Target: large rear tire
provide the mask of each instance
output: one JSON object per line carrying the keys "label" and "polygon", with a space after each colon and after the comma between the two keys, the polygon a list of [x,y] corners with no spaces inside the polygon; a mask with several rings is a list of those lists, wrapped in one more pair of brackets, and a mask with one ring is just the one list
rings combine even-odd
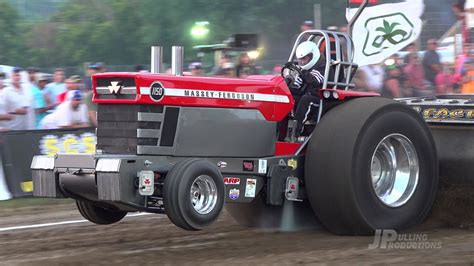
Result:
{"label": "large rear tire", "polygon": [[167,215],[174,224],[186,230],[200,230],[215,222],[223,209],[225,193],[225,189],[222,175],[217,167],[208,161],[197,159],[184,159],[176,164],[166,176],[163,191],[163,201]]}
{"label": "large rear tire", "polygon": [[435,144],[428,126],[417,113],[409,107],[388,99],[376,97],[355,99],[334,108],[327,113],[318,124],[307,148],[305,170],[305,180],[308,197],[312,207],[324,226],[333,233],[348,235],[364,235],[373,233],[377,229],[392,229],[399,230],[421,223],[429,213],[434,201],[438,180],[438,164]]}
{"label": "large rear tire", "polygon": [[84,201],[76,200],[76,204],[79,211],[82,216],[86,219],[93,223],[101,225],[106,225],[115,223],[121,221],[125,217],[127,213],[126,211],[114,210],[105,209],[90,202]]}

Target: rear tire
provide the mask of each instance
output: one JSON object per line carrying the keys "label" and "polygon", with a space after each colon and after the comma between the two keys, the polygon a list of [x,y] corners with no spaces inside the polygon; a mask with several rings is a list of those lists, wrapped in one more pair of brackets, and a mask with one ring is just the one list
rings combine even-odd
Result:
{"label": "rear tire", "polygon": [[317,126],[306,152],[305,179],[308,197],[312,207],[324,226],[333,233],[348,235],[364,235],[373,233],[377,229],[404,229],[422,222],[428,214],[433,204],[438,182],[438,164],[435,145],[428,126],[415,111],[409,107],[391,100],[377,97],[354,99],[338,106],[328,112]]}
{"label": "rear tire", "polygon": [[118,210],[111,210],[100,207],[90,202],[84,201],[76,200],[76,204],[79,211],[82,216],[86,219],[93,223],[101,225],[106,225],[115,223],[120,221],[126,216],[127,212]]}
{"label": "rear tire", "polygon": [[224,204],[225,190],[223,178],[218,168],[214,165],[206,160],[194,159],[184,159],[176,164],[166,176],[163,191],[163,201],[167,215],[174,224],[186,230],[201,230],[216,221],[222,210]]}

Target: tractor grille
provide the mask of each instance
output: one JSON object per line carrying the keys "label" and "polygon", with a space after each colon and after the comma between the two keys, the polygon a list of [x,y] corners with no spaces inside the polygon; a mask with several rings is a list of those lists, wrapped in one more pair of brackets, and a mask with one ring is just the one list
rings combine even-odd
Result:
{"label": "tractor grille", "polygon": [[97,132],[97,150],[101,150],[102,154],[159,154],[162,149],[169,150],[174,144],[174,142],[179,111],[179,107],[166,107],[159,105],[139,105],[117,104],[99,104],[97,116],[98,123]]}
{"label": "tractor grille", "polygon": [[[96,81],[96,89],[97,93],[96,97],[99,99],[136,99],[136,86],[134,78],[98,78]],[[114,88],[117,91],[113,91]]]}

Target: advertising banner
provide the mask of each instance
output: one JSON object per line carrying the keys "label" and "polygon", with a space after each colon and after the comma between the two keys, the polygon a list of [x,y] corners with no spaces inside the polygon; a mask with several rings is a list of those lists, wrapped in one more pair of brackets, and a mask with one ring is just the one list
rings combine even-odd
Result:
{"label": "advertising banner", "polygon": [[32,195],[33,186],[30,167],[33,156],[38,155],[54,155],[58,153],[73,154],[87,153],[91,154],[95,153],[96,136],[94,127],[84,129],[69,129],[47,130],[17,131],[4,132],[0,133],[0,144],[4,177],[10,193],[15,197]]}

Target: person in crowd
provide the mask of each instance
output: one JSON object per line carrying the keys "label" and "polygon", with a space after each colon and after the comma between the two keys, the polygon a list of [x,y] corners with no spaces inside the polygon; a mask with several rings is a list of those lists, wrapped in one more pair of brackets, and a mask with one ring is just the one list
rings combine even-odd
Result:
{"label": "person in crowd", "polygon": [[5,73],[0,71],[0,90],[4,90],[3,89],[5,86],[4,81],[6,76]]}
{"label": "person in crowd", "polygon": [[76,90],[79,90],[80,88],[81,79],[80,78],[78,75],[73,75],[66,79],[66,91],[65,91],[57,96],[57,98],[56,102],[61,103],[65,102],[66,96],[70,91]]}
{"label": "person in crowd", "polygon": [[28,75],[28,80],[22,85],[25,89],[29,99],[31,108],[28,109],[27,120],[27,129],[32,130],[32,129],[36,129],[36,113],[34,109],[35,103],[34,94],[38,89],[37,79],[37,75],[39,71],[39,69],[35,67],[27,67],[26,71]]}
{"label": "person in crowd", "polygon": [[35,129],[39,129],[40,122],[47,114],[47,112],[53,108],[51,101],[45,93],[46,86],[48,81],[48,77],[43,74],[38,74],[38,86],[32,87],[32,94],[34,102],[33,106],[36,115],[35,124]]}
{"label": "person in crowd", "polygon": [[218,65],[215,66],[212,72],[214,76],[234,76],[234,64],[229,56],[224,54],[225,55],[222,55],[219,61]]}
{"label": "person in crowd", "polygon": [[396,64],[391,64],[386,67],[386,78],[384,84],[384,86],[382,92],[382,96],[389,98],[399,98],[403,96],[402,92],[401,83],[402,85],[400,74],[401,76],[401,72],[400,70],[397,66]]}
{"label": "person in crowd", "polygon": [[40,126],[43,129],[68,128],[83,128],[89,126],[89,122],[87,106],[82,102],[83,98],[81,90],[74,90],[67,93],[66,101],[57,106],[53,113],[49,114],[41,121]]}
{"label": "person in crowd", "polygon": [[355,73],[351,81],[355,86],[354,90],[359,91],[369,91],[369,87],[367,83],[368,78],[366,72],[362,71],[359,68]]}
{"label": "person in crowd", "polygon": [[451,8],[457,20],[464,20],[465,15],[464,12],[464,7],[465,3],[461,3],[457,2],[451,5]]}
{"label": "person in crowd", "polygon": [[100,66],[94,63],[88,65],[87,74],[87,75],[84,79],[84,90],[87,91],[88,91],[92,90],[93,85],[92,84],[92,75],[99,73],[100,73]]}
{"label": "person in crowd", "polygon": [[239,63],[236,68],[236,76],[239,78],[246,78],[247,76],[259,74],[257,68],[253,65],[249,56],[247,53],[241,53],[240,57],[239,58]]}
{"label": "person in crowd", "polygon": [[313,21],[309,20],[305,20],[307,21],[303,21],[303,22],[300,26],[300,32],[304,32],[305,31],[314,29],[314,25]]}
{"label": "person in crowd", "polygon": [[385,72],[383,68],[378,64],[374,64],[376,65],[368,65],[362,66],[359,68],[359,72],[360,70],[362,76],[365,77],[365,81],[366,91],[381,93],[382,89],[384,85],[384,78]]}
{"label": "person in crowd", "polygon": [[36,82],[37,75],[39,71],[39,69],[35,67],[28,67],[26,70],[28,74],[28,83],[26,84],[25,85],[29,87],[35,86],[36,88],[37,84],[37,80]]}
{"label": "person in crowd", "polygon": [[302,22],[300,26],[299,31],[297,34],[293,35],[293,36],[291,39],[290,47],[292,48],[294,45],[299,35],[305,31],[314,29],[314,25],[313,21],[309,20],[306,20]]}
{"label": "person in crowd", "polygon": [[84,100],[83,100],[87,107],[88,111],[88,116],[91,128],[92,127],[97,127],[97,104],[93,102],[93,92],[91,89],[90,91],[86,91],[84,94]]}
{"label": "person in crowd", "polygon": [[467,41],[471,43],[474,41],[474,0],[466,0],[463,8],[461,11],[464,16],[465,26],[467,31],[468,37]]}
{"label": "person in crowd", "polygon": [[10,81],[11,85],[1,90],[5,100],[5,104],[7,113],[15,116],[14,119],[5,122],[5,127],[11,130],[24,130],[28,129],[27,117],[28,111],[30,107],[30,98],[29,98],[25,88],[21,85],[21,77],[20,73],[22,70],[21,68],[15,67],[11,74]]}
{"label": "person in crowd", "polygon": [[65,73],[64,75],[64,70],[60,68],[56,68],[54,72],[53,78],[53,82],[48,84],[46,87],[44,92],[52,102],[53,105],[58,105],[57,99],[58,95],[66,91],[66,84],[64,83]]}
{"label": "person in crowd", "polygon": [[466,71],[465,66],[465,62],[469,60],[474,61],[474,45],[473,43],[469,43],[465,42],[463,48],[463,53],[462,53],[458,56],[457,57],[455,61],[455,72],[458,77],[460,76],[464,76],[464,75]]}
{"label": "person in crowd", "polygon": [[418,54],[418,51],[417,46],[415,42],[414,42],[410,44],[406,47],[406,51],[409,52],[404,56],[403,61],[404,64],[408,64],[409,62],[409,58],[414,54]]}
{"label": "person in crowd", "polygon": [[457,81],[454,71],[454,68],[448,64],[444,64],[442,70],[436,77],[436,94],[449,94],[454,92],[454,88]]}
{"label": "person in crowd", "polygon": [[107,72],[107,67],[105,63],[103,62],[96,62],[95,65],[96,65],[98,69],[98,73],[103,73]]}
{"label": "person in crowd", "polygon": [[204,73],[203,72],[202,63],[200,62],[194,62],[189,65],[190,74],[193,76],[203,76]]}
{"label": "person in crowd", "polygon": [[434,87],[436,75],[441,71],[441,68],[440,57],[437,51],[437,41],[434,39],[430,39],[427,43],[428,45],[427,50],[424,55],[422,63],[423,65],[425,75],[425,79],[431,83]]}
{"label": "person in crowd", "polygon": [[432,92],[426,92],[426,88],[427,89],[425,80],[424,71],[416,51],[409,53],[405,58],[406,64],[403,68],[403,73],[406,79],[406,88],[405,96],[425,96],[426,94]]}
{"label": "person in crowd", "polygon": [[0,131],[4,131],[9,129],[5,126],[5,121],[9,121],[15,118],[15,116],[11,114],[8,114],[7,109],[6,111],[6,106],[4,94],[3,92],[4,86],[5,73],[1,72],[0,73]]}
{"label": "person in crowd", "polygon": [[470,59],[467,59],[465,63],[465,74],[462,79],[462,87],[461,92],[465,94],[474,94],[474,61]]}
{"label": "person in crowd", "polygon": [[149,71],[142,65],[137,65],[134,67],[134,71],[136,72],[140,72],[145,73]]}

